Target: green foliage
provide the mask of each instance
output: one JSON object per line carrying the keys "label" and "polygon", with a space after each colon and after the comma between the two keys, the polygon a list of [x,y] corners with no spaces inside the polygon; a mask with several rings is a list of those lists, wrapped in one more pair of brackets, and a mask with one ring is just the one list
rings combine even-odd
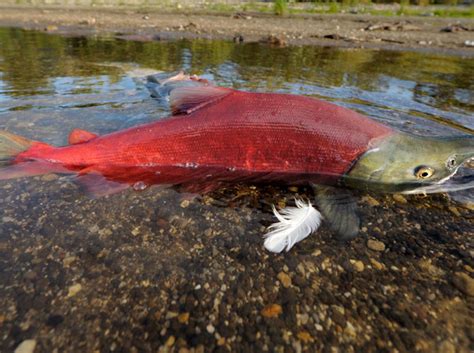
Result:
{"label": "green foliage", "polygon": [[281,16],[285,15],[288,11],[288,5],[287,0],[275,0],[274,3],[274,14],[280,16]]}
{"label": "green foliage", "polygon": [[341,9],[341,6],[336,1],[332,1],[329,6],[328,13],[339,13]]}

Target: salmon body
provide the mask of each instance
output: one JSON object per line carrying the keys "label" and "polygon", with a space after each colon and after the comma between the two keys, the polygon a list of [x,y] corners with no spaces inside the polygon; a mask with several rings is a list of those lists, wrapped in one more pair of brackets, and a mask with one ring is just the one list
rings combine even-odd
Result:
{"label": "salmon body", "polygon": [[29,149],[17,155],[13,163],[42,162],[55,166],[62,172],[76,172],[82,175],[99,175],[110,181],[130,185],[141,183],[146,186],[154,184],[181,185],[194,190],[208,190],[224,183],[247,182],[257,183],[270,181],[291,184],[299,184],[308,182],[333,184],[350,169],[359,156],[368,150],[374,141],[392,134],[392,129],[355,112],[330,103],[306,97],[284,94],[251,93],[216,87],[194,87],[175,90],[176,94],[171,96],[171,104],[176,115],[159,121],[98,137],[86,132],[73,132],[71,136],[73,144],[62,147],[54,147],[34,142]]}
{"label": "salmon body", "polygon": [[283,94],[251,93],[213,86],[206,81],[193,76],[179,74],[163,81],[148,79],[158,85],[158,89],[151,88],[152,96],[169,98],[173,116],[158,121],[102,136],[76,129],[71,132],[68,146],[55,147],[0,130],[0,180],[55,172],[76,175],[78,181],[93,197],[108,195],[132,186],[137,191],[152,185],[175,186],[185,192],[204,193],[226,184],[241,183],[261,183],[306,184],[313,188],[317,209],[308,201],[295,200],[296,207],[288,207],[279,212],[274,207],[274,214],[278,221],[270,226],[264,244],[269,251],[278,252],[289,249],[319,228],[322,218],[341,239],[351,239],[359,233],[360,223],[356,210],[357,202],[347,188],[385,192],[422,193],[464,189],[474,187],[474,180],[468,179],[459,185],[448,183],[464,162],[474,158],[474,136],[444,137],[423,137],[396,131],[355,112],[330,103],[306,97]]}

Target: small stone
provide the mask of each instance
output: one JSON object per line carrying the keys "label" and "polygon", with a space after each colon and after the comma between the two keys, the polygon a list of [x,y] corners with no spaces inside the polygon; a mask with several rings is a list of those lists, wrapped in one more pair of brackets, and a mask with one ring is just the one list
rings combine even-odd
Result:
{"label": "small stone", "polygon": [[165,345],[169,347],[172,347],[174,345],[175,341],[175,337],[172,335],[171,337],[170,335],[166,341]]}
{"label": "small stone", "polygon": [[68,290],[68,297],[72,297],[76,295],[76,294],[82,290],[82,288],[81,284],[77,284],[70,286]]}
{"label": "small stone", "polygon": [[380,206],[380,202],[378,201],[374,198],[368,195],[364,197],[363,196],[362,201],[367,203],[368,204],[373,207],[378,206]]}
{"label": "small stone", "polygon": [[46,322],[47,325],[52,327],[56,327],[61,324],[64,320],[64,318],[62,315],[54,314],[49,316]]}
{"label": "small stone", "polygon": [[460,291],[469,296],[474,296],[474,279],[465,273],[461,272],[458,272],[454,274],[453,283]]}
{"label": "small stone", "polygon": [[58,179],[58,176],[56,174],[52,173],[44,175],[41,178],[42,181],[46,181],[48,182],[53,181]]}
{"label": "small stone", "polygon": [[288,288],[292,285],[292,282],[290,276],[284,272],[279,272],[277,276],[278,280],[282,283],[283,287]]}
{"label": "small stone", "polygon": [[422,269],[423,273],[427,273],[435,277],[440,277],[445,275],[445,271],[438,267],[432,264],[431,260],[421,260],[419,263],[420,268]]}
{"label": "small stone", "polygon": [[457,208],[453,206],[449,206],[448,208],[455,216],[460,217],[462,216],[460,212]]}
{"label": "small stone", "polygon": [[365,267],[363,262],[359,260],[350,260],[351,263],[353,267],[357,272],[363,272]]}
{"label": "small stone", "polygon": [[24,278],[28,280],[32,280],[36,279],[37,275],[36,272],[32,271],[29,271],[25,273]]}
{"label": "small stone", "polygon": [[298,192],[298,187],[296,186],[292,186],[287,189],[291,192],[296,192],[294,193]]}
{"label": "small stone", "polygon": [[305,343],[309,343],[313,341],[313,339],[311,335],[306,331],[300,331],[297,335],[298,339],[299,339]]}
{"label": "small stone", "polygon": [[442,342],[439,347],[439,352],[448,353],[456,353],[456,349],[453,343],[450,342],[446,340]]}
{"label": "small stone", "polygon": [[376,240],[369,239],[367,242],[367,244],[368,248],[374,251],[381,252],[383,252],[385,249],[385,245],[383,242]]}
{"label": "small stone", "polygon": [[140,234],[140,229],[139,227],[135,227],[132,231],[133,232],[131,232],[133,236],[136,236]]}
{"label": "small stone", "polygon": [[345,335],[353,339],[357,337],[357,334],[355,329],[353,325],[349,322],[346,323],[346,328],[344,330]]}
{"label": "small stone", "polygon": [[183,324],[187,324],[189,320],[190,314],[187,312],[183,313],[182,313],[178,315],[178,322],[182,323]]}
{"label": "small stone", "polygon": [[211,334],[213,334],[215,332],[215,328],[212,324],[208,324],[206,327],[207,332]]}
{"label": "small stone", "polygon": [[217,341],[217,345],[220,346],[221,346],[225,345],[225,341],[226,343],[225,337],[220,337]]}
{"label": "small stone", "polygon": [[261,312],[262,316],[269,318],[271,318],[278,317],[282,312],[282,308],[280,305],[276,304],[270,304],[263,308]]}
{"label": "small stone", "polygon": [[168,320],[178,317],[179,314],[175,312],[171,311],[167,311],[166,316],[165,315],[166,320]]}
{"label": "small stone", "polygon": [[400,194],[395,194],[392,196],[395,201],[402,204],[407,204],[408,202],[404,196]]}
{"label": "small stone", "polygon": [[14,353],[33,353],[35,349],[36,345],[36,340],[32,339],[22,341],[19,346],[15,349]]}
{"label": "small stone", "polygon": [[190,201],[186,199],[184,200],[180,203],[181,208],[185,208],[189,207],[190,203]]}
{"label": "small stone", "polygon": [[75,261],[76,261],[77,258],[74,256],[68,256],[63,259],[63,266],[67,268],[68,267]]}
{"label": "small stone", "polygon": [[382,264],[376,260],[371,258],[370,260],[371,264],[374,268],[378,270],[382,270],[384,269],[384,265]]}

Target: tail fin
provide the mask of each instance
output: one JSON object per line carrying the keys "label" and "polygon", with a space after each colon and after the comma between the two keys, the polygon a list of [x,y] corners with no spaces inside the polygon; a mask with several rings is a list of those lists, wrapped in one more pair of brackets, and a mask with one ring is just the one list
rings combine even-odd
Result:
{"label": "tail fin", "polygon": [[25,138],[17,135],[12,134],[6,131],[0,130],[0,167],[4,166],[9,165],[14,157],[20,153],[25,151],[29,149],[34,142],[34,141]]}

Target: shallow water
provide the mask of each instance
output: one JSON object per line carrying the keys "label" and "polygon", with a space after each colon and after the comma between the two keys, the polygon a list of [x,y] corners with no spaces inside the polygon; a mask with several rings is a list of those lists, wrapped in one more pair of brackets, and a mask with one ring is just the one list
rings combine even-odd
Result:
{"label": "shallow water", "polygon": [[[0,29],[0,127],[36,140],[58,145],[65,144],[70,129],[80,128],[102,134],[168,116],[168,108],[150,97],[142,78],[150,72],[184,70],[210,78],[220,85],[253,91],[297,93],[325,99],[361,112],[400,129],[427,135],[454,135],[474,132],[474,61],[462,58],[418,53],[308,47],[275,48],[258,44],[236,45],[228,42],[188,41],[143,43],[111,39],[69,38],[15,29]],[[209,271],[223,271],[233,279],[248,259],[257,263],[267,256],[262,248],[261,234],[272,219],[269,205],[290,203],[295,193],[311,197],[311,193],[303,188],[289,190],[271,187],[237,186],[197,200],[188,200],[173,190],[148,189],[142,192],[129,191],[101,199],[89,199],[68,177],[48,176],[0,182],[0,249],[3,271],[0,285],[10,298],[2,303],[4,308],[15,301],[16,292],[11,291],[23,275],[32,271],[35,278],[49,277],[36,286],[49,292],[39,299],[30,289],[22,290],[16,305],[16,315],[23,319],[29,315],[28,301],[39,311],[42,305],[66,312],[71,309],[66,305],[60,309],[52,304],[54,296],[66,296],[71,284],[79,282],[85,287],[90,283],[88,296],[101,296],[100,287],[108,285],[107,279],[119,276],[118,283],[125,281],[120,274],[125,273],[142,285],[152,279],[166,285],[176,280],[178,291],[193,291],[180,282],[183,277],[191,284],[200,276],[208,257],[219,262]],[[429,241],[451,235],[463,248],[468,239],[461,236],[472,234],[472,213],[441,195],[403,199],[375,195],[377,199],[364,197],[360,203],[364,232],[383,239],[398,234],[409,234],[389,249],[416,257],[429,256]],[[321,235],[303,242],[293,250],[301,256],[309,256],[332,235],[324,228]],[[27,336],[28,329],[42,327],[38,324],[13,335],[14,339],[3,344],[8,349]],[[168,298],[163,310],[181,310],[176,296]],[[413,243],[412,236],[428,240],[422,245]],[[83,268],[70,270],[70,263],[82,263]],[[291,260],[280,257],[275,268]],[[43,347],[55,347],[52,337]],[[344,254],[353,258],[350,248],[344,248]],[[93,332],[85,327],[83,335]]]}

